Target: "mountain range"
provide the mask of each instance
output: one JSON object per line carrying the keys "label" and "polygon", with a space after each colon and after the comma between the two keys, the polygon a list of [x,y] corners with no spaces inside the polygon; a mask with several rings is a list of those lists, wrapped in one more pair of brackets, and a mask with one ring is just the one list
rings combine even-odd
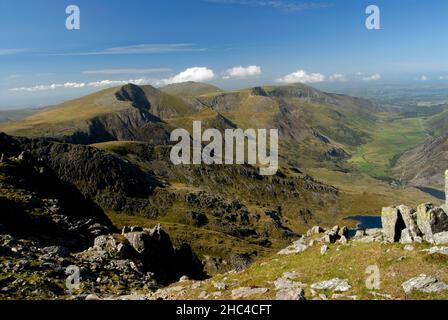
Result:
{"label": "mountain range", "polygon": [[[93,200],[116,226],[133,224],[146,225],[162,223],[177,243],[187,241],[197,253],[209,257],[209,268],[226,268],[220,259],[231,260],[236,256],[253,258],[284,246],[299,234],[316,224],[330,225],[347,222],[346,218],[356,215],[376,214],[382,206],[398,202],[405,202],[411,205],[436,199],[413,186],[437,186],[441,184],[438,168],[428,168],[423,179],[417,180],[415,170],[425,170],[419,163],[425,163],[426,145],[434,139],[431,151],[442,147],[446,140],[436,131],[424,134],[413,130],[434,122],[431,127],[443,129],[445,116],[441,113],[424,120],[411,118],[392,113],[365,99],[323,92],[303,84],[258,87],[228,91],[207,84],[188,82],[159,88],[130,84],[108,89],[45,109],[25,118],[0,124],[2,153],[7,157],[14,157],[23,152],[40,161],[63,182],[72,186],[86,198]],[[261,177],[253,166],[245,165],[238,166],[174,165],[169,161],[170,133],[174,128],[186,128],[190,133],[195,120],[201,120],[203,128],[215,128],[222,130],[229,128],[277,128],[279,132],[280,169],[274,177]],[[437,162],[443,151],[433,151]],[[404,174],[401,168],[406,165],[409,169]],[[411,133],[411,139],[404,133]]]}

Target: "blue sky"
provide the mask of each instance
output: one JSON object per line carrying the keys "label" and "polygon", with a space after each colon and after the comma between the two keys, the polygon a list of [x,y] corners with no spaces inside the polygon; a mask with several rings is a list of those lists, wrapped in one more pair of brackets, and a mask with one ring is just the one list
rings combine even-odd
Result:
{"label": "blue sky", "polygon": [[[283,0],[87,0],[2,0],[0,4],[0,109],[47,105],[131,80],[137,83],[148,83],[159,86],[170,83],[191,80],[203,81],[228,89],[255,85],[297,82],[306,82],[312,85],[339,83],[368,85],[375,83],[448,83],[448,0],[385,0],[377,1],[351,0],[305,1]],[[65,26],[65,8],[73,3],[81,9],[81,30],[68,31]],[[366,30],[366,7],[373,4],[381,9],[381,30]]]}

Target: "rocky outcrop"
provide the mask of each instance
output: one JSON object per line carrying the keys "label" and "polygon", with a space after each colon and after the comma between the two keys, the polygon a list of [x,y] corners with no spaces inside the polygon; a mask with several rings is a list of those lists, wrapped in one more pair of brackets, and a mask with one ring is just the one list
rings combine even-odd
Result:
{"label": "rocky outcrop", "polygon": [[[106,234],[96,237],[92,242],[91,246],[84,251],[80,251],[58,245],[45,246],[42,242],[35,239],[31,240],[18,236],[0,232],[0,253],[5,259],[0,262],[2,274],[8,274],[7,278],[0,276],[0,297],[27,299],[34,298],[84,298],[90,294],[106,296],[117,296],[130,295],[136,291],[150,294],[161,287],[182,278],[201,280],[206,276],[201,263],[188,245],[184,244],[177,248],[173,247],[169,236],[158,226],[152,229],[143,229],[122,234]],[[71,288],[66,286],[67,275],[69,270],[76,270],[79,277],[78,288]],[[134,239],[142,239],[141,243]]]}
{"label": "rocky outcrop", "polygon": [[383,234],[386,241],[391,242],[399,242],[407,244],[414,242],[420,242],[423,240],[434,243],[441,244],[448,243],[448,215],[441,207],[437,207],[429,203],[419,205],[416,211],[404,205],[396,207],[389,207],[383,208],[381,217],[383,228]]}

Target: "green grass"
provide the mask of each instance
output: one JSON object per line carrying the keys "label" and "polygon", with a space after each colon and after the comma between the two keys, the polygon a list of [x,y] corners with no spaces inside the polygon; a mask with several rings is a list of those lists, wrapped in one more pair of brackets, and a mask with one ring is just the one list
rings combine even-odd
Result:
{"label": "green grass", "polygon": [[[347,292],[343,293],[349,300],[351,295],[363,300],[380,299],[371,292],[388,295],[395,299],[448,299],[448,292],[436,294],[413,293],[407,296],[401,287],[402,283],[423,273],[437,278],[442,281],[448,282],[448,260],[447,256],[436,259],[430,259],[427,254],[419,250],[428,248],[428,244],[415,245],[415,250],[410,252],[403,249],[403,245],[397,244],[384,245],[379,243],[362,244],[358,243],[352,243],[348,246],[330,245],[330,250],[324,257],[320,253],[320,246],[315,246],[302,253],[285,256],[276,255],[262,259],[243,272],[215,276],[209,281],[202,283],[198,288],[187,291],[187,295],[179,298],[186,299],[197,299],[201,291],[209,293],[216,292],[212,283],[222,281],[229,286],[218,299],[231,299],[231,291],[239,287],[264,287],[270,290],[264,295],[248,297],[251,299],[274,299],[276,292],[273,282],[282,276],[284,272],[295,272],[299,276],[293,280],[306,284],[305,295],[308,300],[313,298],[310,285],[317,282],[336,278],[347,279],[352,288]],[[369,290],[365,285],[367,277],[366,268],[372,265],[378,266],[380,273],[380,290]],[[318,292],[326,293],[328,298],[332,297],[332,292]],[[336,299],[344,299],[343,296]]]}
{"label": "green grass", "polygon": [[383,114],[377,124],[369,129],[372,137],[371,141],[353,150],[352,157],[349,161],[355,168],[374,177],[383,178],[388,177],[388,171],[396,158],[404,152],[416,146],[424,141],[428,135],[423,125],[424,118],[419,117],[415,118],[403,118],[389,114],[385,115]]}

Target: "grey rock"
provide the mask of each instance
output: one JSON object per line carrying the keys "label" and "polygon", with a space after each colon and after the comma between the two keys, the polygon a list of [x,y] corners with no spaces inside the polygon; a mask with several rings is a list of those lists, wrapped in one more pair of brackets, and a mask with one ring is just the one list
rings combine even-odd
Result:
{"label": "grey rock", "polygon": [[334,279],[324,281],[312,284],[310,288],[317,290],[330,290],[339,292],[343,292],[347,291],[351,289],[351,286],[347,283],[349,282],[345,279],[334,278]]}
{"label": "grey rock", "polygon": [[329,247],[327,245],[323,245],[320,250],[321,255],[322,255],[326,254],[329,250]]}
{"label": "grey rock", "polygon": [[441,232],[448,231],[448,216],[442,208],[435,206],[429,203],[425,203],[418,206],[416,215],[417,219],[417,224],[420,230],[423,234],[425,240],[429,241],[433,241],[433,237],[435,233],[439,233]]}
{"label": "grey rock", "polygon": [[349,230],[348,227],[344,226],[339,229],[338,234],[341,238],[342,237],[348,238],[349,234]]}
{"label": "grey rock", "polygon": [[435,244],[438,245],[448,244],[448,231],[443,231],[445,232],[441,232],[433,234],[433,239]]}
{"label": "grey rock", "polygon": [[413,239],[421,235],[421,233],[417,225],[416,218],[416,211],[413,209],[409,207],[404,205],[399,205],[398,209],[405,224],[406,228],[407,228],[412,239]]}
{"label": "grey rock", "polygon": [[46,254],[62,257],[66,257],[70,255],[70,253],[69,249],[66,248],[61,246],[48,246],[50,247],[45,247],[41,249],[42,252]]}
{"label": "grey rock", "polygon": [[428,293],[436,293],[448,290],[448,285],[445,283],[440,281],[433,277],[422,274],[420,276],[410,279],[402,284],[402,287],[406,294],[410,294],[414,291],[418,291]]}
{"label": "grey rock", "polygon": [[279,255],[287,255],[291,254],[300,253],[304,251],[308,248],[307,244],[306,244],[304,239],[299,239],[289,246],[283,249],[278,252]]}
{"label": "grey rock", "polygon": [[305,285],[303,283],[289,280],[289,279],[282,278],[278,278],[278,279],[274,281],[274,285],[277,291],[278,290],[295,288],[301,288]]}
{"label": "grey rock", "polygon": [[313,227],[309,230],[307,231],[306,235],[309,237],[313,235],[318,234],[325,232],[325,230],[319,226],[315,226]]}
{"label": "grey rock", "polygon": [[381,236],[382,234],[382,229],[380,228],[370,228],[365,230],[365,234],[368,236]]}
{"label": "grey rock", "polygon": [[189,277],[184,275],[185,276],[182,276],[179,280],[179,282],[189,281],[190,280]]}
{"label": "grey rock", "polygon": [[343,235],[342,235],[338,241],[336,242],[343,245],[344,245],[348,243],[347,237]]}
{"label": "grey rock", "polygon": [[365,236],[366,234],[365,230],[357,230],[354,236],[354,238],[360,238]]}
{"label": "grey rock", "polygon": [[221,291],[226,289],[227,287],[227,285],[223,282],[217,282],[213,283],[214,288],[216,288],[216,289]]}
{"label": "grey rock", "polygon": [[267,288],[260,288],[244,287],[240,287],[231,291],[232,298],[237,299],[244,298],[255,295],[263,294],[269,291],[268,290]]}
{"label": "grey rock", "polygon": [[124,233],[125,238],[129,241],[130,245],[139,253],[142,253],[145,249],[146,247],[145,242],[148,240],[146,239],[150,236],[146,233],[144,232],[129,232],[125,234]]}
{"label": "grey rock", "polygon": [[[383,207],[382,210],[381,217],[383,234],[386,240],[390,242],[398,241],[400,238],[402,230],[397,230],[397,224],[399,224],[401,217],[399,213],[398,208],[394,207]],[[397,231],[401,233],[397,235]],[[400,228],[403,229],[404,227]],[[404,226],[404,221],[403,224]]]}
{"label": "grey rock", "polygon": [[405,244],[409,244],[413,243],[413,237],[412,237],[408,228],[406,228],[402,230],[400,239],[400,243]]}
{"label": "grey rock", "polygon": [[276,300],[301,300],[301,301],[305,300],[304,291],[302,288],[289,288],[291,289],[287,289],[279,290],[276,295]]}
{"label": "grey rock", "polygon": [[424,250],[429,252],[429,254],[440,254],[447,255],[448,257],[448,247],[433,247],[428,250]]}

